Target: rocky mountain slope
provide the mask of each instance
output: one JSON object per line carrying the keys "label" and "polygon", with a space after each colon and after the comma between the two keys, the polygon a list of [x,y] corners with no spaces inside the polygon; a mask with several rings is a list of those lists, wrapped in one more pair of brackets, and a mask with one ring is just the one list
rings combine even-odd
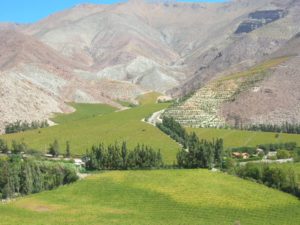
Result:
{"label": "rocky mountain slope", "polygon": [[221,114],[230,125],[237,122],[245,124],[261,123],[270,124],[281,124],[286,122],[293,123],[300,123],[300,53],[300,36],[297,35],[277,52],[273,56],[279,56],[286,55],[290,56],[287,61],[272,69],[270,75],[253,89],[242,93],[232,102],[227,102],[222,105],[221,109]]}
{"label": "rocky mountain slope", "polygon": [[[289,0],[279,1],[260,1],[261,6],[255,1],[235,1],[231,3],[238,7],[246,8],[250,6],[260,6],[255,9],[250,9],[248,13],[232,21],[231,26],[231,30],[225,33],[214,33],[215,36],[221,39],[220,41],[210,40],[192,55],[192,59],[188,58],[198,69],[190,79],[182,85],[173,89],[169,93],[175,96],[189,93],[191,89],[194,90],[201,86],[214,77],[246,69],[271,57],[268,57],[278,50],[295,35],[299,32],[299,26],[297,25],[300,20],[300,1],[296,0],[288,1]],[[255,20],[255,15],[261,16]],[[209,46],[206,50],[202,47]],[[240,30],[243,26],[246,30]],[[272,20],[272,15],[276,18]],[[279,11],[278,16],[276,11]]]}
{"label": "rocky mountain slope", "polygon": [[51,117],[53,112],[70,112],[73,110],[64,102],[101,102],[121,107],[111,99],[113,95],[117,99],[133,99],[144,91],[142,89],[128,83],[106,80],[100,81],[87,79],[80,76],[74,71],[84,69],[85,67],[68,59],[61,55],[51,48],[32,37],[15,31],[0,31],[0,47],[1,51],[0,56],[0,128],[3,128],[5,123],[10,121],[21,120],[33,121],[34,120],[43,120]]}
{"label": "rocky mountain slope", "polygon": [[[264,93],[261,89],[264,81],[273,76],[274,70],[283,66],[291,58],[287,57],[281,57],[272,60],[268,60],[261,64],[243,72],[235,73],[213,80],[197,91],[186,101],[170,108],[166,111],[164,115],[169,117],[173,117],[183,125],[195,127],[220,127],[245,125],[248,123],[260,123],[257,111],[259,111],[268,118],[273,109],[277,109],[276,104],[277,104],[276,100],[270,98],[265,101],[262,101],[262,96],[257,95],[257,93]],[[269,120],[262,121],[261,123],[275,123],[279,121],[274,121],[269,118]],[[269,88],[265,93],[273,93]],[[284,113],[280,118],[285,119]],[[252,117],[253,121],[247,120]],[[249,96],[251,96],[251,100],[248,100]],[[278,96],[279,98],[284,99],[283,97]],[[291,106],[288,110],[292,110]],[[275,100],[273,105],[272,100]]]}
{"label": "rocky mountain slope", "polygon": [[[244,70],[273,57],[281,50],[286,49],[290,40],[299,32],[300,0],[238,0],[222,3],[145,2],[140,0],[133,0],[125,3],[106,5],[83,4],[52,15],[37,23],[24,25],[16,24],[0,24],[0,74],[1,84],[0,107],[0,129],[7,122],[19,119],[28,121],[49,118],[53,112],[64,112],[73,111],[64,103],[69,101],[86,102],[102,102],[121,107],[115,100],[135,101],[137,96],[148,91],[156,91],[178,97],[197,89],[211,80],[239,71]],[[224,103],[223,121],[229,120],[226,116],[234,107]]]}
{"label": "rocky mountain slope", "polygon": [[300,123],[300,45],[300,35],[296,34],[293,38],[273,54],[268,57],[273,59],[267,60],[263,63],[248,70],[241,72],[223,76],[209,82],[193,94],[189,99],[182,103],[167,110],[165,115],[174,117],[178,121],[187,126],[200,127],[213,127],[236,126],[255,124],[267,124]]}

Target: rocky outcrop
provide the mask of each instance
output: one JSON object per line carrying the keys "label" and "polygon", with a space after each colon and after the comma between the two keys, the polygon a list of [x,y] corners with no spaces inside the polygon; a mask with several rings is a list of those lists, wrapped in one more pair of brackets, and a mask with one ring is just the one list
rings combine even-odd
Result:
{"label": "rocky outcrop", "polygon": [[235,34],[248,33],[252,32],[252,31],[257,29],[267,24],[271,23],[284,17],[287,13],[286,11],[279,9],[275,10],[267,10],[257,11],[249,14],[248,19],[240,24],[236,31],[235,30]]}

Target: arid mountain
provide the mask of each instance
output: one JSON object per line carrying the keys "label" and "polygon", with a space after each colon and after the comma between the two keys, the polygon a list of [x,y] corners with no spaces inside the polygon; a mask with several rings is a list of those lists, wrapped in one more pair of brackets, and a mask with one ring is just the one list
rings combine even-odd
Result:
{"label": "arid mountain", "polygon": [[[204,43],[200,47],[209,46],[206,50],[204,49],[196,50],[192,57],[187,56],[192,65],[198,65],[197,69],[194,75],[186,82],[182,85],[173,89],[169,93],[175,96],[186,94],[193,90],[197,89],[199,86],[203,86],[206,82],[214,77],[246,69],[269,58],[270,55],[279,49],[296,34],[299,32],[299,26],[297,25],[300,20],[300,0],[290,0],[276,1],[259,1],[260,3],[253,1],[235,1],[227,4],[244,8],[256,5],[256,9],[250,9],[249,12],[240,17],[233,20],[227,28],[229,31],[223,31],[213,34],[221,40]],[[246,31],[242,32],[241,27],[245,27]]]}
{"label": "arid mountain", "polygon": [[240,94],[235,101],[225,103],[222,107],[222,114],[228,123],[232,124],[236,122],[234,120],[238,119],[240,123],[247,124],[259,123],[272,124],[281,124],[286,122],[293,123],[300,123],[300,45],[300,37],[298,34],[290,41],[274,54],[274,56],[282,56],[286,55],[289,56],[288,60],[278,66],[273,68],[268,77],[254,88]]}
{"label": "arid mountain", "polygon": [[244,71],[223,76],[209,82],[199,89],[186,101],[178,105],[167,110],[166,115],[174,117],[180,122],[188,126],[201,127],[212,127],[237,126],[253,124],[269,124],[300,123],[300,45],[300,35],[298,34],[273,54],[269,56],[271,58],[256,66]]}
{"label": "arid mountain", "polygon": [[[111,79],[129,81],[151,89],[163,92],[177,87],[191,78],[193,84],[200,83],[195,81],[209,80],[216,73],[242,62],[247,66],[252,65],[258,61],[265,55],[277,50],[280,44],[293,36],[298,28],[297,24],[289,21],[294,18],[293,12],[287,13],[291,1],[286,0],[286,4],[280,7],[277,2],[269,0],[259,1],[243,0],[220,4],[162,3],[146,3],[142,1],[132,1],[123,4],[107,5],[81,5],[64,12],[51,16],[40,22],[27,27],[22,31],[34,36],[67,57],[79,62],[84,62],[100,78],[106,78],[111,74]],[[261,29],[281,20],[287,20],[275,25],[275,32],[259,34],[258,29],[251,34],[245,35],[236,32],[242,24],[250,18],[260,21],[255,13],[263,8],[269,23],[261,24]],[[286,35],[285,39],[280,36],[274,38],[274,33],[280,30]],[[177,94],[181,94],[184,89],[180,87]],[[287,21],[291,27],[285,27]],[[260,14],[262,21],[266,20]],[[188,82],[187,87],[189,92],[190,87]]]}
{"label": "arid mountain", "polygon": [[25,26],[27,25],[12,23],[0,23],[0,30],[17,30],[23,28],[27,27]]}
{"label": "arid mountain", "polygon": [[[15,24],[0,24],[0,77],[1,81],[0,112],[0,129],[6,121],[23,120],[32,120],[49,118],[53,112],[67,112],[72,110],[64,103],[69,101],[86,102],[102,102],[121,107],[114,101],[118,99],[133,101],[140,94],[153,90],[175,96],[181,96],[199,88],[212,79],[250,68],[256,64],[276,56],[279,50],[286,51],[285,55],[289,55],[294,48],[286,50],[295,35],[300,32],[300,0],[238,0],[222,3],[212,3],[146,2],[138,0],[110,5],[97,5],[89,4],[79,5],[68,10],[57,13],[34,24],[23,25]],[[230,104],[228,111],[224,105],[225,114],[233,108]]]}
{"label": "arid mountain", "polygon": [[19,120],[25,120],[29,121],[47,119],[55,112],[71,112],[72,108],[69,107],[64,103],[73,101],[80,102],[101,102],[120,107],[116,102],[112,100],[112,96],[116,99],[133,99],[144,91],[142,89],[129,83],[106,80],[90,80],[78,75],[76,71],[87,69],[80,64],[68,59],[61,55],[51,48],[32,37],[15,31],[9,31],[0,31],[0,69],[0,128],[4,127],[5,122]]}

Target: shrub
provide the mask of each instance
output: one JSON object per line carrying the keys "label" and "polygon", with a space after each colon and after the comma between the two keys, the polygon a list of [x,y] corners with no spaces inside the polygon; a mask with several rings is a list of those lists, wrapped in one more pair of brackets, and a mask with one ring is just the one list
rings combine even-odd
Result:
{"label": "shrub", "polygon": [[286,150],[278,150],[276,155],[278,159],[286,159],[290,158],[290,152]]}

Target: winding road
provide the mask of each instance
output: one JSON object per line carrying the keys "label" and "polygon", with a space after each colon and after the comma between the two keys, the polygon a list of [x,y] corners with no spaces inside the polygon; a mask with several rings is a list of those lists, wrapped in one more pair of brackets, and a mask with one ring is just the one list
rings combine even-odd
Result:
{"label": "winding road", "polygon": [[146,122],[154,126],[156,126],[156,123],[161,123],[162,121],[162,119],[160,118],[162,114],[163,114],[165,110],[161,110],[161,111],[156,112],[152,114],[150,118],[149,117],[147,121],[143,120]]}

